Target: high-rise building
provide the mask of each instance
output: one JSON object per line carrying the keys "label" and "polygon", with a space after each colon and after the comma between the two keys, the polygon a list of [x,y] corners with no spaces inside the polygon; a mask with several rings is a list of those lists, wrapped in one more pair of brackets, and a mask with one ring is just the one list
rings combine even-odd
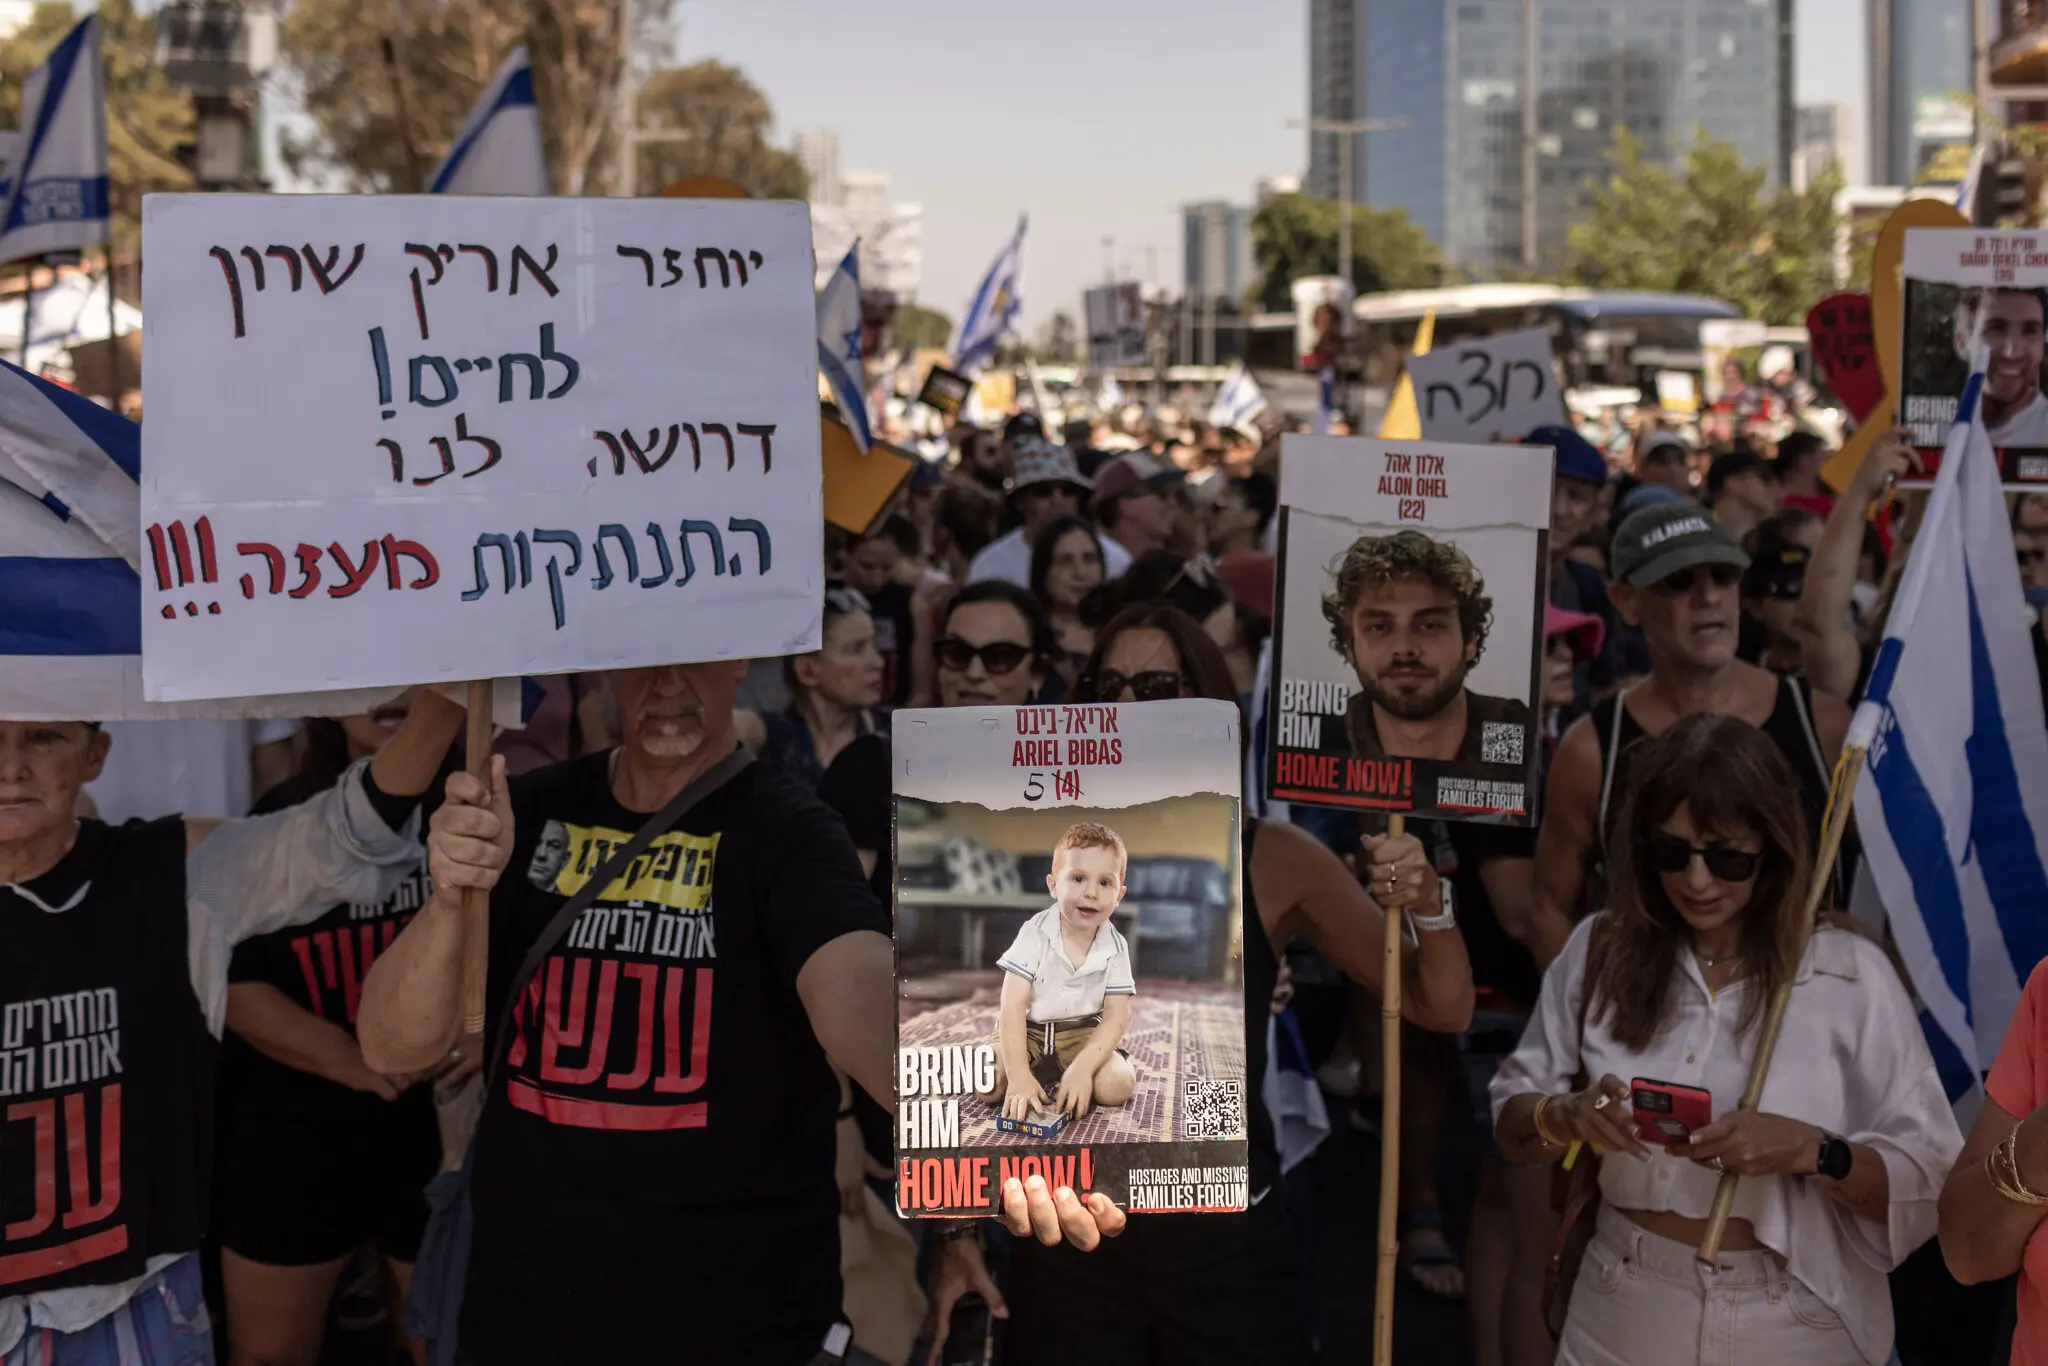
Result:
{"label": "high-rise building", "polygon": [[1837,103],[1798,107],[1791,183],[1795,189],[1805,190],[1831,167],[1847,177],[1851,131],[1850,111],[1847,106]]}
{"label": "high-rise building", "polygon": [[[1401,121],[1397,128],[1354,137],[1356,200],[1380,207],[1401,207],[1438,243],[1450,264],[1483,273],[1523,262],[1523,255],[1524,0],[1311,0],[1311,116]],[[1671,160],[1696,130],[1734,145],[1746,160],[1767,169],[1772,185],[1790,184],[1794,136],[1791,79],[1791,0],[1532,0],[1536,24],[1534,61],[1537,264],[1554,262],[1581,210],[1588,184],[1604,178],[1617,129],[1626,128],[1655,160]],[[1312,136],[1310,190],[1327,195],[1335,175],[1317,179],[1317,139]]]}
{"label": "high-rise building", "polygon": [[859,244],[858,266],[863,289],[887,291],[900,297],[914,297],[922,281],[922,205],[891,202],[887,173],[847,171],[838,174],[838,201],[829,205],[814,202],[812,217],[813,246],[820,280],[836,267],[856,240]]}
{"label": "high-rise building", "polygon": [[1183,204],[1183,290],[1190,299],[1239,301],[1244,290],[1255,278],[1250,227],[1251,209],[1219,199]]}
{"label": "high-rise building", "polygon": [[793,135],[792,150],[805,169],[809,179],[809,202],[815,205],[835,206],[840,203],[842,191],[839,138],[833,129],[815,128],[800,130]]}
{"label": "high-rise building", "polygon": [[[1351,120],[1363,117],[1366,63],[1365,22],[1374,0],[1309,0],[1309,118]],[[1307,193],[1324,198],[1338,198],[1342,188],[1339,160],[1348,142],[1352,166],[1352,194],[1356,199],[1364,182],[1363,139],[1309,130]]]}
{"label": "high-rise building", "polygon": [[1972,87],[1971,33],[1973,0],[1868,0],[1867,31],[1870,48],[1868,158],[1872,183],[1910,186],[1932,157],[1945,145],[1970,142],[1974,132],[1970,107],[1955,96]]}

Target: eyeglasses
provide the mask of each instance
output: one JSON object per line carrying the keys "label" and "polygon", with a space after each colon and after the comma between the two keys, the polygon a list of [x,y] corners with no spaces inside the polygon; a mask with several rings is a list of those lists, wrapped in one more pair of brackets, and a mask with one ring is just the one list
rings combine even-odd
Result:
{"label": "eyeglasses", "polygon": [[998,641],[976,646],[960,638],[947,636],[936,643],[935,656],[939,667],[950,672],[960,673],[968,670],[977,658],[981,661],[986,672],[992,676],[1004,676],[1012,673],[1026,661],[1032,653],[1030,647],[1007,641]]}
{"label": "eyeglasses", "polygon": [[1701,859],[1710,875],[1720,881],[1734,883],[1747,882],[1755,876],[1765,856],[1763,852],[1742,850],[1723,845],[1699,847],[1675,836],[1660,833],[1650,836],[1648,843],[1649,862],[1657,872],[1665,874],[1681,873],[1688,870],[1695,855]]}
{"label": "eyeglasses", "polygon": [[1142,702],[1174,699],[1182,696],[1187,681],[1182,674],[1172,671],[1149,671],[1130,676],[1109,668],[1082,679],[1077,693],[1098,702],[1111,702],[1119,700],[1128,688],[1135,700]]}
{"label": "eyeglasses", "polygon": [[1654,591],[1672,596],[1682,596],[1692,592],[1699,577],[1703,574],[1716,588],[1725,589],[1735,586],[1742,572],[1733,565],[1717,564],[1715,565],[1691,567],[1674,572],[1650,586]]}
{"label": "eyeglasses", "polygon": [[2017,550],[2016,555],[2018,563],[2022,565],[2028,565],[2039,564],[2048,559],[2048,549],[2035,548]]}

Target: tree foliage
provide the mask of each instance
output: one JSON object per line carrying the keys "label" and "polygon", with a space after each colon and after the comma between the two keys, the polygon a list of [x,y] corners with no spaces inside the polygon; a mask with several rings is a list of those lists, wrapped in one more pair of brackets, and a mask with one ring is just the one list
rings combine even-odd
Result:
{"label": "tree foliage", "polygon": [[[293,0],[284,20],[280,43],[302,107],[314,125],[313,137],[284,139],[285,161],[296,174],[333,176],[350,188],[367,191],[422,190],[474,104],[510,50],[523,41],[531,52],[551,179],[558,193],[584,193],[609,185],[618,84],[625,55],[621,6],[614,0]],[[668,6],[663,0],[642,0],[640,46],[658,42]]]}
{"label": "tree foliage", "polygon": [[895,343],[902,348],[944,348],[950,343],[954,322],[944,313],[909,302],[898,303],[892,322],[892,332]]}
{"label": "tree foliage", "polygon": [[1043,362],[1061,364],[1073,363],[1082,359],[1082,342],[1079,328],[1074,317],[1063,309],[1055,312],[1040,328],[1034,342],[1034,357]]}
{"label": "tree foliage", "polygon": [[774,117],[767,98],[739,69],[712,59],[655,72],[644,83],[639,94],[640,126],[651,139],[640,146],[637,172],[641,193],[650,193],[688,175],[713,175],[731,181],[758,198],[805,199],[809,176],[795,154],[770,143]]}
{"label": "tree foliage", "polygon": [[[1294,278],[1338,274],[1339,204],[1335,201],[1295,193],[1272,196],[1254,213],[1251,224],[1256,264],[1263,277],[1258,296],[1260,306],[1270,311],[1289,311],[1293,306],[1289,289]],[[1401,208],[1380,209],[1354,204],[1352,208],[1353,279],[1360,293],[1433,286],[1443,281],[1443,263],[1437,248]]]}
{"label": "tree foliage", "polygon": [[[141,200],[145,193],[189,188],[193,180],[178,151],[193,136],[190,102],[169,88],[154,62],[155,21],[153,15],[138,13],[133,0],[103,0],[99,7],[107,98],[111,210],[117,250],[126,253],[138,249]],[[21,85],[80,18],[65,0],[41,0],[24,25],[0,42],[0,121],[19,125]]]}
{"label": "tree foliage", "polygon": [[1733,146],[1701,135],[1685,152],[1676,168],[1659,164],[1645,155],[1644,145],[1623,130],[1609,151],[1610,175],[1591,188],[1583,218],[1569,230],[1565,272],[1567,282],[1595,287],[1696,293],[1728,300],[1750,317],[1776,324],[1798,324],[1813,303],[1834,290],[1833,258],[1837,223],[1834,200],[1842,182],[1831,169],[1804,191],[1768,190],[1765,169],[1747,164]]}

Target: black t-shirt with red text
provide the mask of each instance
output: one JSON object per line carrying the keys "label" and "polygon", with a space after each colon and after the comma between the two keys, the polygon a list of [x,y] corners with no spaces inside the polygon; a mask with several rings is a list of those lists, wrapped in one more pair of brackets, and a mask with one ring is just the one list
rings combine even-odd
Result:
{"label": "black t-shirt with red text", "polygon": [[[516,1011],[501,1081],[487,1100],[472,1162],[475,1233],[461,1328],[463,1352],[480,1366],[571,1361],[680,1361],[774,1366],[812,1359],[840,1309],[834,1149],[837,1087],[796,991],[796,976],[816,949],[851,930],[887,931],[840,819],[785,774],[756,763],[698,805],[601,894],[545,962]],[[490,1019],[499,1020],[518,964],[557,910],[648,817],[622,808],[609,788],[609,754],[596,754],[514,779],[515,851],[491,902]]]}

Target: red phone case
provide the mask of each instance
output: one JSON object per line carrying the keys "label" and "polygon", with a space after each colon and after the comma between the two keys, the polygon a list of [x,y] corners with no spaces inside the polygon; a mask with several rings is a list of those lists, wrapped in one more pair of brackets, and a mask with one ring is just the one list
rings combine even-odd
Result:
{"label": "red phone case", "polygon": [[1712,1119],[1711,1094],[1699,1088],[1637,1077],[1631,1081],[1631,1104],[1640,1137],[1646,1142],[1664,1145],[1685,1141],[1693,1131],[1710,1123]]}

